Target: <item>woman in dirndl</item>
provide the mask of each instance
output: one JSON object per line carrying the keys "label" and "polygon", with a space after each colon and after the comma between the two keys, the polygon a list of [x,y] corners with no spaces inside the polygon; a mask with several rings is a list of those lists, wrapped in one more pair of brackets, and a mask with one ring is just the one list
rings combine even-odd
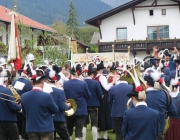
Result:
{"label": "woman in dirndl", "polygon": [[97,66],[97,74],[94,80],[96,80],[100,83],[103,94],[103,98],[100,101],[100,107],[98,109],[98,129],[99,127],[98,136],[98,140],[109,140],[109,138],[107,136],[107,130],[111,130],[112,128],[110,113],[110,105],[108,101],[109,96],[108,93],[109,89],[115,84],[116,80],[116,76],[114,76],[113,81],[110,83],[108,83],[107,78],[101,73],[103,73],[103,69],[105,69],[103,62],[102,60]]}
{"label": "woman in dirndl", "polygon": [[175,93],[174,91],[174,93],[170,93],[170,94],[172,98],[172,103],[173,101],[176,106],[178,110],[178,113],[176,115],[172,116],[170,116],[170,124],[169,128],[166,133],[164,139],[165,140],[180,140],[180,92]]}

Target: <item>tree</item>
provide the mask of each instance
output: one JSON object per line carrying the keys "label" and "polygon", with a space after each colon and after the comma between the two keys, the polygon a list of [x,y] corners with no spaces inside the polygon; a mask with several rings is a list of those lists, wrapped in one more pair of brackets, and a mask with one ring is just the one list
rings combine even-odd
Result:
{"label": "tree", "polygon": [[79,33],[79,25],[77,20],[78,14],[77,16],[77,12],[74,5],[72,1],[71,1],[69,5],[70,9],[69,10],[69,16],[66,24],[67,26],[67,35],[70,36],[74,35],[75,39],[77,39],[78,40],[80,36]]}

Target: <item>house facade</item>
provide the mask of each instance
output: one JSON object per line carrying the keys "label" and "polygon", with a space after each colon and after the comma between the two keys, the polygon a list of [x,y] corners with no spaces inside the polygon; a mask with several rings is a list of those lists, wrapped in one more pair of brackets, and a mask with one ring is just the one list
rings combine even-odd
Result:
{"label": "house facade", "polygon": [[137,56],[143,58],[145,55],[150,54],[153,46],[156,45],[162,49],[165,48],[172,49],[174,45],[180,47],[180,1],[176,0],[133,0],[129,2],[116,8],[95,17],[86,21],[86,23],[95,26],[99,28],[100,34],[100,38],[97,44],[99,47],[99,52],[103,52],[110,51],[112,47],[110,46],[115,45],[115,51],[122,51],[127,50],[127,46],[131,46],[132,55],[131,57]]}
{"label": "house facade", "polygon": [[[23,25],[20,29],[18,25],[19,31],[19,36],[21,44],[21,47],[26,47],[29,41],[35,40],[31,46],[32,47],[37,47],[38,45],[38,40],[37,33],[40,31],[44,32],[46,31],[52,33],[56,31],[54,30],[49,27],[42,24],[27,17],[20,14],[18,14],[18,15],[15,20],[16,20],[16,23],[19,24]],[[9,12],[12,12],[12,10],[8,9],[5,7],[0,5],[0,38],[0,42],[5,43],[3,44],[8,45],[9,43],[10,34],[11,20],[11,16],[9,16]],[[2,56],[5,54],[1,54]]]}

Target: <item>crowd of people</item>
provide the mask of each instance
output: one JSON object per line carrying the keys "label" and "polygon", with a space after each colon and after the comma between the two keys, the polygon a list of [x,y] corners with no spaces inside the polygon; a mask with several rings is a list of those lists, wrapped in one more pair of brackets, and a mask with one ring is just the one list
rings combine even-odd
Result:
{"label": "crowd of people", "polygon": [[[88,124],[91,124],[92,140],[111,140],[108,136],[108,130],[114,129],[116,140],[179,140],[180,136],[179,132],[180,128],[180,95],[179,91],[180,79],[180,63],[179,52],[175,46],[174,51],[175,55],[171,55],[168,49],[160,51],[157,46],[154,46],[152,55],[145,57],[143,61],[136,57],[130,63],[125,63],[120,60],[116,62],[109,62],[106,64],[97,56],[89,63],[79,64],[81,63],[66,64],[60,67],[52,63],[36,67],[34,63],[35,58],[33,54],[28,54],[23,66],[21,70],[15,72],[6,68],[7,63],[4,58],[0,58],[0,140],[18,140],[22,139],[29,140],[52,140],[58,137],[62,140],[72,140],[73,131],[75,134],[75,140],[89,140],[86,137],[87,130],[86,129]],[[66,116],[64,112],[72,109],[74,104],[70,101],[72,98],[75,102],[77,107],[73,114]]]}

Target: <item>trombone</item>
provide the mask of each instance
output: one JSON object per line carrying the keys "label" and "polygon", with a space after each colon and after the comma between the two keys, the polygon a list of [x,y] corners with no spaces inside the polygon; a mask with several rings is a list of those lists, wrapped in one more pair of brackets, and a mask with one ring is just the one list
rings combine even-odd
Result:
{"label": "trombone", "polygon": [[[16,97],[9,95],[8,95],[4,93],[0,92],[0,94],[6,96],[14,98],[17,100],[18,100],[22,99],[20,97]],[[11,100],[9,100],[5,98],[0,97],[0,99],[11,102],[16,103],[18,102]]]}

